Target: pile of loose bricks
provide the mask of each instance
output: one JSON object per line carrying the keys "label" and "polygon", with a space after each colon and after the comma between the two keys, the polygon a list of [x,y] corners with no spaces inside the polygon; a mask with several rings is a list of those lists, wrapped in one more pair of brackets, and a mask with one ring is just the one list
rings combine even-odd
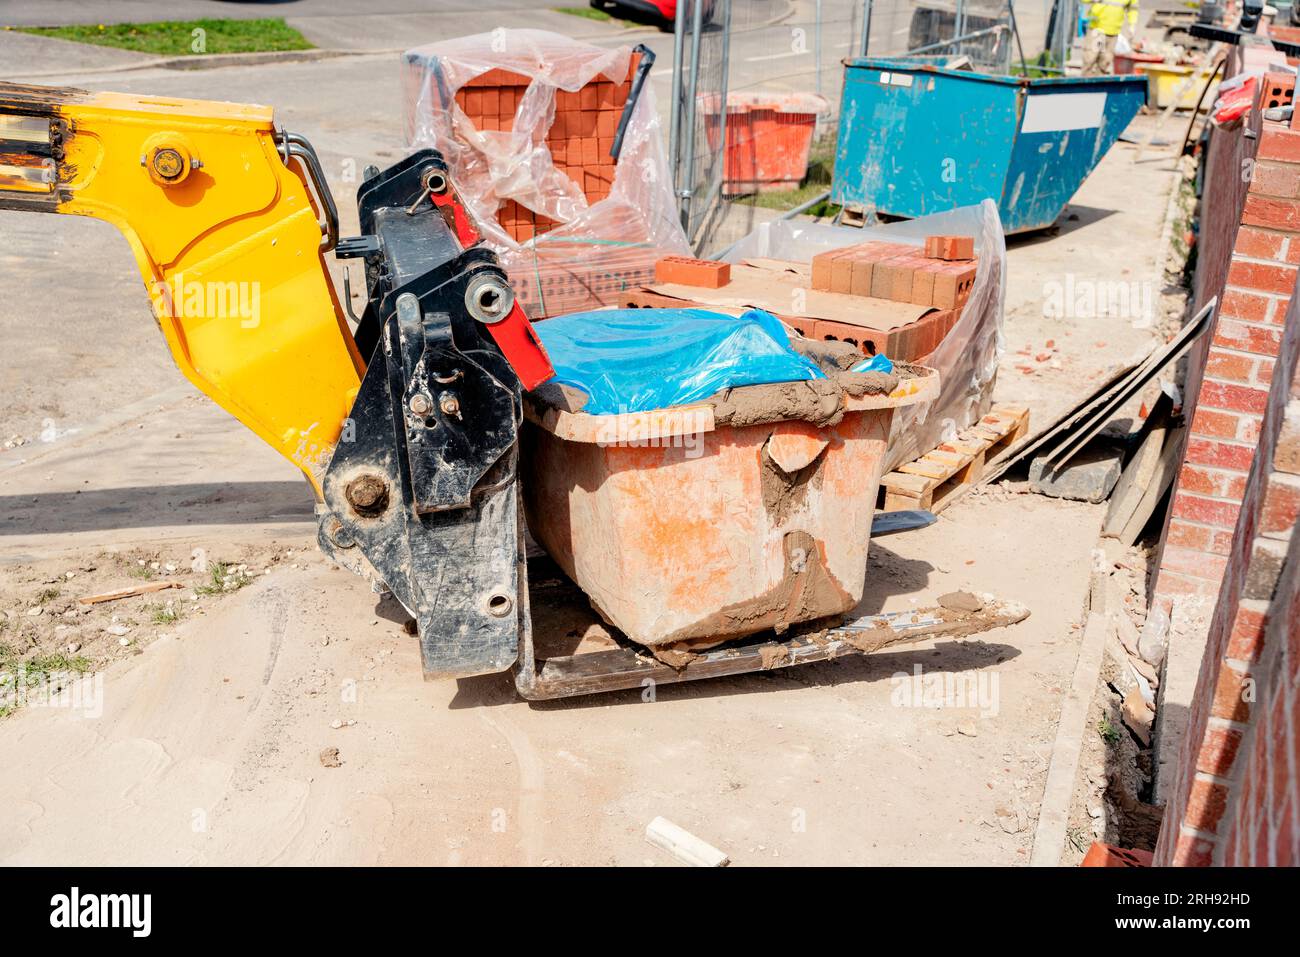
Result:
{"label": "pile of loose bricks", "polygon": [[[880,242],[869,242],[822,253],[812,259],[811,287],[815,290],[937,307],[915,321],[885,332],[852,323],[774,313],[804,338],[849,342],[868,356],[881,352],[893,359],[919,363],[931,354],[956,323],[973,289],[977,267],[972,236],[929,236],[924,248]],[[661,258],[655,266],[656,282],[716,290],[730,283],[730,264],[675,256]],[[707,303],[690,302],[643,289],[626,293],[619,302],[624,308],[641,308],[695,306],[709,308]]]}
{"label": "pile of loose bricks", "polygon": [[[591,204],[610,196],[614,181],[615,161],[611,154],[618,125],[629,95],[638,57],[634,57],[627,76],[616,82],[601,75],[577,91],[556,90],[554,119],[545,137],[555,168],[570,177]],[[470,80],[455,95],[456,103],[479,131],[513,131],[517,110],[530,82],[529,77],[502,69],[492,69]],[[511,237],[522,244],[553,229],[559,223],[516,202],[508,200],[498,213],[498,221]]]}

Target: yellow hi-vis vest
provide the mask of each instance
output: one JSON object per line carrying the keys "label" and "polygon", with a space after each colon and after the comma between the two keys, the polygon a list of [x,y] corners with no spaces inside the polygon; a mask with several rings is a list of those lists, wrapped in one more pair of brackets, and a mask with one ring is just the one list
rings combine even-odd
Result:
{"label": "yellow hi-vis vest", "polygon": [[1089,27],[1110,36],[1117,36],[1121,31],[1126,19],[1130,27],[1136,27],[1138,12],[1138,0],[1092,0],[1089,9]]}

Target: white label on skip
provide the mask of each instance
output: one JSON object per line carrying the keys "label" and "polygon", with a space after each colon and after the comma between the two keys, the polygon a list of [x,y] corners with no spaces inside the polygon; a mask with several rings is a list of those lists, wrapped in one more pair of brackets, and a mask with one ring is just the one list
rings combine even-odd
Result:
{"label": "white label on skip", "polygon": [[1027,99],[1021,130],[1022,133],[1050,132],[1097,128],[1101,125],[1106,101],[1106,93],[1059,93],[1055,94],[1030,94]]}

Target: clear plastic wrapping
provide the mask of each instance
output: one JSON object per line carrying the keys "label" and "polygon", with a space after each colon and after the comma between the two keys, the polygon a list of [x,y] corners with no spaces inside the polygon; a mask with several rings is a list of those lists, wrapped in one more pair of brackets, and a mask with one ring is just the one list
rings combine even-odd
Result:
{"label": "clear plastic wrapping", "polygon": [[989,407],[998,364],[1004,348],[1003,325],[1006,267],[1005,239],[995,202],[987,200],[980,204],[906,221],[862,229],[791,220],[777,220],[761,225],[730,250],[725,258],[732,262],[761,257],[807,262],[823,251],[875,240],[922,245],[927,235],[973,235],[978,262],[975,283],[959,319],[925,363],[940,373],[940,396],[933,402],[900,408],[894,416],[886,470],[911,461],[978,421]]}
{"label": "clear plastic wrapping", "polygon": [[616,162],[610,155],[615,129],[631,90],[639,55],[630,47],[602,49],[547,31],[498,29],[492,32],[450,40],[409,50],[402,61],[406,140],[414,148],[433,147],[446,158],[459,194],[476,219],[486,242],[497,252],[530,316],[536,318],[616,303],[619,293],[648,281],[658,257],[689,252],[673,199],[661,121],[648,80],[639,88]]}

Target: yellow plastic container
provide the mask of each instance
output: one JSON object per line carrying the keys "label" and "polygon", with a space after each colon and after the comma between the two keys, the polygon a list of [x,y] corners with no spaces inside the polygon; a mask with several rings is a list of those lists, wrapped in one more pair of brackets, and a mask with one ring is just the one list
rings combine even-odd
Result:
{"label": "yellow plastic container", "polygon": [[1218,79],[1214,80],[1202,100],[1201,93],[1208,77],[1202,76],[1195,82],[1187,85],[1180,95],[1179,90],[1196,71],[1193,67],[1176,65],[1139,63],[1135,65],[1136,71],[1148,77],[1148,103],[1158,109],[1165,109],[1177,99],[1177,109],[1190,111],[1196,108],[1198,100],[1201,100],[1201,112],[1209,111],[1217,97]]}
{"label": "yellow plastic container", "polygon": [[923,375],[903,380],[890,396],[845,397],[843,420],[831,427],[793,419],[739,427],[715,423],[711,405],[695,405],[639,414],[599,416],[529,408],[523,436],[522,485],[529,530],[611,624],[642,645],[706,646],[752,633],[848,612],[861,600],[865,582],[867,550],[894,408],[936,398],[939,374],[923,369]]}

